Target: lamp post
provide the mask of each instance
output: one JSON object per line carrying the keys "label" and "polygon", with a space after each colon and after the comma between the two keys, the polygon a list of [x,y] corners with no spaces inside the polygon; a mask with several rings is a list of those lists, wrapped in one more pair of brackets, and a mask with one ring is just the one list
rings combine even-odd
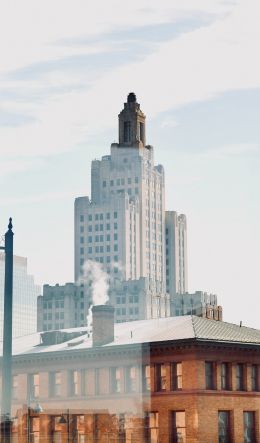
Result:
{"label": "lamp post", "polygon": [[67,420],[64,415],[62,415],[59,421],[60,424],[67,424],[67,442],[69,443],[70,441],[70,420],[69,409],[67,409]]}
{"label": "lamp post", "polygon": [[4,250],[5,254],[5,275],[4,298],[4,310],[3,333],[3,343],[2,376],[2,408],[1,413],[4,426],[4,435],[2,441],[5,443],[11,443],[11,410],[12,388],[12,319],[13,285],[13,243],[12,218],[9,218],[8,230],[5,234],[5,243],[4,247],[0,247],[0,250]]}

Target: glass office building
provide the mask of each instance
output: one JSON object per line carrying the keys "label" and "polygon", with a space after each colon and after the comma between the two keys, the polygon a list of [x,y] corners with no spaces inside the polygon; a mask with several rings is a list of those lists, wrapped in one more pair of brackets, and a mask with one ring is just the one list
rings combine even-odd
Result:
{"label": "glass office building", "polygon": [[[27,258],[16,256],[14,256],[14,266],[13,289],[13,336],[17,337],[36,332],[37,328],[37,297],[41,292],[40,286],[34,283],[34,278],[32,275],[28,275],[27,268]],[[0,340],[3,340],[3,323],[4,301],[4,285],[5,263],[5,258],[4,254],[0,254]]]}

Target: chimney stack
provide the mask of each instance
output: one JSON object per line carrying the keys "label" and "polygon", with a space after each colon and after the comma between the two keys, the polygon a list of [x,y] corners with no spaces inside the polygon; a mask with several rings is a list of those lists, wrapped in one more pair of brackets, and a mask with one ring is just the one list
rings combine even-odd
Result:
{"label": "chimney stack", "polygon": [[92,332],[93,346],[101,346],[110,343],[114,341],[114,307],[110,305],[97,305],[92,307],[92,313],[93,317],[92,322]]}

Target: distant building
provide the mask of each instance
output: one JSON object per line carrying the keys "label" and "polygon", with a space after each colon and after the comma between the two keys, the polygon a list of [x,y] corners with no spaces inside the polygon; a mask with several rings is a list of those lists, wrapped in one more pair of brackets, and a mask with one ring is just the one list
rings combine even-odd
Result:
{"label": "distant building", "polygon": [[188,291],[188,275],[187,252],[187,225],[186,216],[183,214],[179,215],[174,211],[166,211],[165,223],[166,251],[166,291],[172,296],[178,293],[181,294]]}
{"label": "distant building", "polygon": [[109,298],[110,302],[115,308],[115,314],[116,322],[122,322],[143,319],[148,319],[160,317],[165,317],[170,315],[169,302],[170,298],[168,294],[166,293],[156,296],[156,288],[153,289],[147,278],[141,278],[138,280],[132,280],[124,281],[116,280],[109,290]]}
{"label": "distant building", "polygon": [[[13,337],[16,337],[32,333],[37,331],[37,296],[40,294],[41,290],[40,286],[34,283],[34,277],[27,272],[27,258],[18,256],[14,256],[13,287]],[[5,255],[0,253],[0,340],[3,340],[3,328],[4,296],[4,285],[5,263]]]}
{"label": "distant building", "polygon": [[[114,325],[113,310],[112,306],[97,306],[93,313],[93,330],[92,334],[82,328],[60,331],[49,331],[35,334],[25,339],[15,339],[13,346],[13,392],[12,415],[14,419],[12,428],[13,440],[20,443],[42,441],[46,443],[72,441],[85,442],[186,443],[241,442],[256,443],[260,438],[259,422],[260,406],[260,331],[242,326],[191,316],[165,318],[122,323]],[[42,409],[40,413],[33,408],[39,403]]]}
{"label": "distant building", "polygon": [[217,320],[222,320],[222,307],[218,305],[217,299],[217,295],[212,294],[208,294],[199,290],[194,293],[177,294],[171,298],[171,316],[195,315],[206,318]]}
{"label": "distant building", "polygon": [[67,283],[64,285],[57,284],[53,286],[46,284],[43,287],[43,295],[39,296],[37,302],[38,307],[37,310],[37,330],[40,331],[78,327],[79,326],[83,326],[87,324],[88,304],[82,288],[72,283]]}
{"label": "distant building", "polygon": [[[84,266],[87,261],[98,262],[108,275],[111,292],[115,297],[121,282],[123,287],[130,285],[132,280],[139,289],[139,304],[133,311],[139,310],[139,318],[163,317],[169,315],[169,300],[166,289],[165,196],[165,179],[163,166],[154,164],[154,148],[146,143],[145,115],[141,110],[134,93],[130,93],[119,116],[119,143],[112,143],[110,154],[103,156],[101,160],[93,160],[91,168],[91,197],[80,197],[75,199],[75,282],[83,281],[86,295],[88,290],[88,281],[84,274]],[[180,290],[184,292],[187,288],[186,224],[186,217],[182,215],[173,220],[169,214],[168,218],[169,232],[173,223],[178,223],[177,231],[170,235],[169,239],[171,243],[168,255],[171,263],[167,270],[175,275],[168,286],[172,294]],[[123,321],[125,309],[117,306],[116,320]],[[142,301],[144,285],[148,290],[147,298]],[[130,319],[130,315],[125,315],[125,321]],[[145,303],[149,306],[143,308]]]}

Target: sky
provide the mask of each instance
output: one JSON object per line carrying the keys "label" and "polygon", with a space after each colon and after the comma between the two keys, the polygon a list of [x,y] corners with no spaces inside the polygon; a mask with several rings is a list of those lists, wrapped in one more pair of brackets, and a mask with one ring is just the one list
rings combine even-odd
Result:
{"label": "sky", "polygon": [[259,286],[260,242],[259,224],[260,218],[260,121],[259,0],[143,0],[127,2],[116,0],[91,2],[87,0],[23,1],[13,0],[2,4],[0,23],[0,238],[5,232],[9,216],[13,217],[15,237],[15,254],[27,257],[29,272],[33,274],[37,283],[62,284],[73,279],[73,206],[75,197],[90,194],[90,160],[109,154],[110,144],[117,140],[117,117],[129,92],[134,91],[147,117],[147,141],[154,146],[156,163],[164,164],[166,176],[166,208],[188,215],[188,239],[189,291],[201,290],[216,293],[223,308],[224,320],[260,328],[258,313],[260,290]]}

